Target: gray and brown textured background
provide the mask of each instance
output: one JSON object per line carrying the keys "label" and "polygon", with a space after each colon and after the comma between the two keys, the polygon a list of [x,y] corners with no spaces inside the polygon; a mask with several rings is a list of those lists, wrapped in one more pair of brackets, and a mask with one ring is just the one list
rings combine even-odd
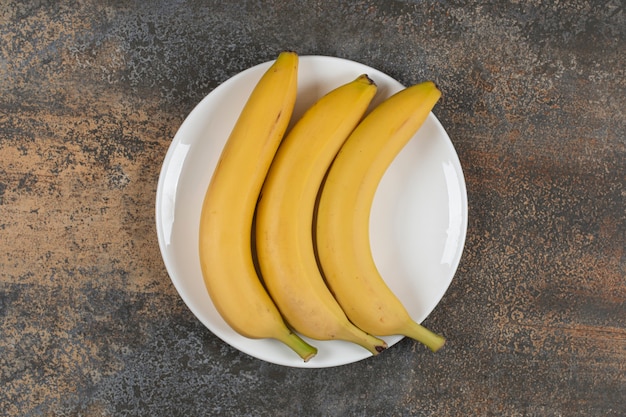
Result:
{"label": "gray and brown textured background", "polygon": [[[95,1],[0,1],[0,415],[23,416],[626,416],[626,121],[626,12],[622,1],[442,1]],[[463,259],[450,289],[425,324],[447,336],[449,344],[435,355],[407,339],[377,357],[337,368],[314,370],[285,368],[255,360],[222,343],[197,321],[173,289],[159,254],[154,221],[154,200],[160,167],[173,135],[190,110],[217,85],[248,67],[274,58],[282,49],[348,58],[377,68],[406,84],[432,78],[443,89],[443,98],[434,111],[454,142],[466,175],[469,203],[469,230]]]}

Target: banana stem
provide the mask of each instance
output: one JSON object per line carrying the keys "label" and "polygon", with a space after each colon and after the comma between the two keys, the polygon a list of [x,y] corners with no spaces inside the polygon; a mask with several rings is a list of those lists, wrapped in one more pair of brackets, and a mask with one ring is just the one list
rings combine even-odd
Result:
{"label": "banana stem", "polygon": [[406,326],[407,328],[401,333],[423,344],[428,347],[431,351],[435,352],[441,348],[445,343],[445,338],[431,331],[425,327],[415,322],[411,322]]}
{"label": "banana stem", "polygon": [[305,362],[307,362],[316,355],[318,350],[313,346],[309,344],[305,341],[299,336],[296,333],[290,332],[279,338],[280,341],[284,343],[297,353]]}

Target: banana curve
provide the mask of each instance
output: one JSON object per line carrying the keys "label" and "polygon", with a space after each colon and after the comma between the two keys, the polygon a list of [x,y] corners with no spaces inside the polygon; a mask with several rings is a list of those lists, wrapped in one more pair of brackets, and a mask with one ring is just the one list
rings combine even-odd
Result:
{"label": "banana curve", "polygon": [[295,103],[297,87],[298,55],[292,52],[282,52],[257,83],[245,105],[225,145],[204,198],[200,220],[199,251],[201,268],[206,288],[216,308],[228,325],[243,336],[251,338],[274,338],[286,344],[306,361],[315,355],[317,351],[288,328],[280,313],[263,287],[254,267],[250,241],[252,222],[257,199],[265,176],[289,122]]}
{"label": "banana curve", "polygon": [[363,75],[352,81],[328,93],[313,105],[294,126],[281,144],[267,176],[257,208],[256,243],[261,274],[271,296],[287,321],[296,331],[310,338],[321,340],[346,340],[359,344],[375,355],[387,347],[385,342],[362,331],[352,324],[330,292],[321,275],[315,257],[312,236],[312,228],[315,203],[320,184],[332,160],[343,142],[361,119],[376,91],[376,86],[367,76]]}
{"label": "banana curve", "polygon": [[384,101],[365,118],[345,142],[330,169],[320,197],[317,221],[317,248],[323,272],[329,286],[351,321],[367,332],[381,336],[399,334],[411,337],[425,344],[432,350],[440,349],[445,340],[412,320],[405,308],[380,275],[372,256],[369,238],[369,215],[377,187],[386,170],[397,154],[421,126],[440,96],[440,92],[432,82],[425,82],[405,89]]}

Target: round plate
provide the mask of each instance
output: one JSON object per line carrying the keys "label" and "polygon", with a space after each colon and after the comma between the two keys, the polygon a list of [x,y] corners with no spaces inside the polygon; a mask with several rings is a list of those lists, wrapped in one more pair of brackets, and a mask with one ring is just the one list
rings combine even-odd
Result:
{"label": "round plate", "polygon": [[[396,158],[382,179],[372,208],[370,232],[374,257],[382,275],[416,321],[422,322],[439,302],[453,278],[462,254],[467,229],[467,198],[463,173],[455,150],[446,132],[434,115],[430,114],[422,128]],[[215,309],[204,285],[197,250],[200,212],[204,196],[221,151],[244,104],[256,83],[272,62],[267,62],[241,72],[216,88],[201,101],[181,125],[166,155],[159,178],[156,199],[156,224],[160,249],[169,275],[181,297],[196,317],[219,338],[239,350],[264,361],[287,366],[317,368],[347,364],[372,356],[369,352],[357,345],[341,341],[308,341],[319,348],[318,355],[306,363],[282,343],[272,340],[252,340],[239,335],[226,324]],[[297,119],[304,111],[325,93],[366,73],[378,84],[378,92],[372,106],[403,88],[401,84],[380,71],[358,63],[333,57],[315,56],[301,56],[299,66],[298,97],[293,119]],[[384,337],[390,347],[401,340],[401,336]]]}

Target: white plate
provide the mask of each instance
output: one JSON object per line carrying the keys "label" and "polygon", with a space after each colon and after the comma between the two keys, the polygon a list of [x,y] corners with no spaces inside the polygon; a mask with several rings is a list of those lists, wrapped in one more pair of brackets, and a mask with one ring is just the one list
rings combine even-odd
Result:
{"label": "white plate", "polygon": [[[421,129],[395,160],[383,178],[376,195],[371,216],[371,239],[375,260],[388,284],[403,302],[415,320],[422,322],[439,302],[451,282],[460,260],[465,240],[467,224],[467,198],[463,173],[455,150],[447,134],[435,116],[431,114]],[[306,364],[287,347],[275,340],[253,340],[238,335],[219,316],[205,288],[201,273],[197,248],[200,211],[204,195],[222,148],[244,103],[258,80],[271,63],[266,62],[239,73],[216,88],[202,100],[181,125],[166,155],[159,178],[156,199],[156,222],[159,244],[166,268],[177,291],[195,316],[218,337],[235,348],[261,360],[292,367],[317,368],[347,364],[372,356],[369,352],[356,345],[340,341],[308,341],[319,348],[318,355]],[[301,56],[299,70],[298,96],[294,119],[323,94],[366,73],[376,82],[379,88],[374,104],[403,88],[401,84],[380,71],[358,63],[338,58],[319,56]],[[401,340],[401,336],[385,337],[390,346]],[[444,334],[446,329],[436,329]]]}

